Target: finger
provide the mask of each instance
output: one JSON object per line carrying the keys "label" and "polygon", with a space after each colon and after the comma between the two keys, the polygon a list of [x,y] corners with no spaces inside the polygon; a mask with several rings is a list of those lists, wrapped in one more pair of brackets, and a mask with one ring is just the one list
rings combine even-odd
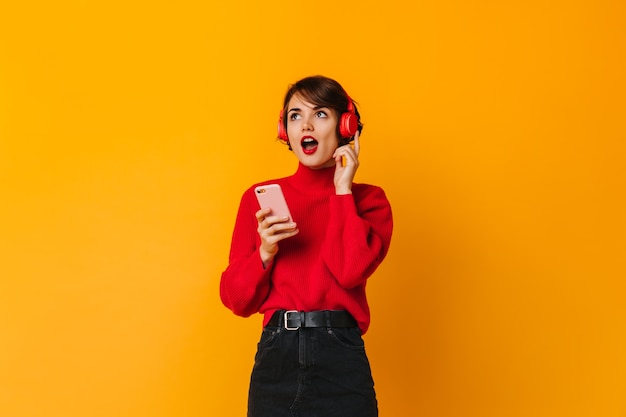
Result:
{"label": "finger", "polygon": [[269,208],[265,208],[258,210],[255,214],[255,216],[257,220],[259,223],[263,221],[267,215],[268,214],[270,213],[271,209]]}
{"label": "finger", "polygon": [[273,235],[272,236],[271,240],[275,243],[281,242],[280,241],[293,236],[299,233],[299,229],[295,229],[286,231],[282,231]]}
{"label": "finger", "polygon": [[273,244],[285,238],[290,237],[300,232],[295,223],[290,223],[288,224],[276,224],[262,232],[262,239],[269,243]]}
{"label": "finger", "polygon": [[352,144],[343,147],[338,150],[338,154],[341,155],[344,167],[348,160],[352,162],[356,161],[358,157],[358,155],[355,150],[352,146]]}
{"label": "finger", "polygon": [[337,160],[341,154],[345,149],[345,147],[348,145],[342,145],[344,146],[337,147],[334,152],[333,154],[333,158],[334,158]]}
{"label": "finger", "polygon": [[354,150],[357,156],[359,155],[360,149],[360,143],[359,139],[360,137],[360,133],[357,129],[357,131],[354,136]]}
{"label": "finger", "polygon": [[289,222],[289,217],[285,216],[267,216],[261,220],[259,224],[264,228],[266,229],[273,228],[277,225],[284,224],[288,222]]}
{"label": "finger", "polygon": [[336,166],[337,168],[344,167],[347,165],[347,153],[345,147],[342,147],[336,151],[335,156]]}
{"label": "finger", "polygon": [[336,172],[340,172],[337,170],[343,169],[345,166],[345,160],[343,156],[337,156],[339,157],[335,158],[336,163],[335,168]]}
{"label": "finger", "polygon": [[297,226],[295,222],[287,222],[281,223],[283,222],[279,223],[275,223],[271,228],[275,234],[280,233],[285,231],[289,231],[293,230],[297,228]]}
{"label": "finger", "polygon": [[341,146],[343,147],[338,147],[334,152],[332,157],[335,161],[336,163],[336,167],[340,167],[343,166],[344,161],[343,152],[343,148],[345,147]]}

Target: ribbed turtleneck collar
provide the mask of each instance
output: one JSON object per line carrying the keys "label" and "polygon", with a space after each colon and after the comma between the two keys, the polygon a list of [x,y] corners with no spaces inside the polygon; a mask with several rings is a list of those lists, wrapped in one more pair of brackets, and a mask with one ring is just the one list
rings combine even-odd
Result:
{"label": "ribbed turtleneck collar", "polygon": [[303,165],[304,164],[299,163],[298,168],[294,175],[289,178],[289,181],[295,188],[310,192],[319,191],[324,191],[334,189],[334,178],[335,166],[328,168],[316,169],[312,169]]}

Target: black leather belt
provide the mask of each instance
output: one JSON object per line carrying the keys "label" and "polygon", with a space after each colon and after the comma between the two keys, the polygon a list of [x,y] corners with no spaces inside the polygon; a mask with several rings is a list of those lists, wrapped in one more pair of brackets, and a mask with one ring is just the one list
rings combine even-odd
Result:
{"label": "black leather belt", "polygon": [[301,312],[294,310],[284,311],[286,310],[279,310],[274,313],[267,325],[272,326],[283,327],[288,330],[297,330],[300,328],[323,327],[357,327],[357,322],[347,311],[341,310],[328,310],[308,312]]}

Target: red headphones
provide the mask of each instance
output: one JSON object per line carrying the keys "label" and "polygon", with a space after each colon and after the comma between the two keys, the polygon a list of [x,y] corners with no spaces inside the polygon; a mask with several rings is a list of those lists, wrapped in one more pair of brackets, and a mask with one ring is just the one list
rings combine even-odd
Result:
{"label": "red headphones", "polygon": [[[338,124],[340,135],[344,138],[349,138],[355,135],[358,129],[358,118],[355,112],[353,102],[349,95],[344,92],[348,100],[347,112],[342,113]],[[278,130],[278,138],[284,142],[288,142],[288,135],[283,122],[284,111],[282,108],[279,115]]]}

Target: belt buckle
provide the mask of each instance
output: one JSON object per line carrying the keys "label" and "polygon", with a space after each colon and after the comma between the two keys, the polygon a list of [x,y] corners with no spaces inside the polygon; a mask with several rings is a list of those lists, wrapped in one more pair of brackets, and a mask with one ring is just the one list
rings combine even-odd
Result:
{"label": "belt buckle", "polygon": [[297,330],[301,327],[299,326],[293,327],[289,327],[288,324],[288,315],[291,313],[298,313],[298,311],[296,310],[289,310],[284,312],[284,329],[292,331]]}

